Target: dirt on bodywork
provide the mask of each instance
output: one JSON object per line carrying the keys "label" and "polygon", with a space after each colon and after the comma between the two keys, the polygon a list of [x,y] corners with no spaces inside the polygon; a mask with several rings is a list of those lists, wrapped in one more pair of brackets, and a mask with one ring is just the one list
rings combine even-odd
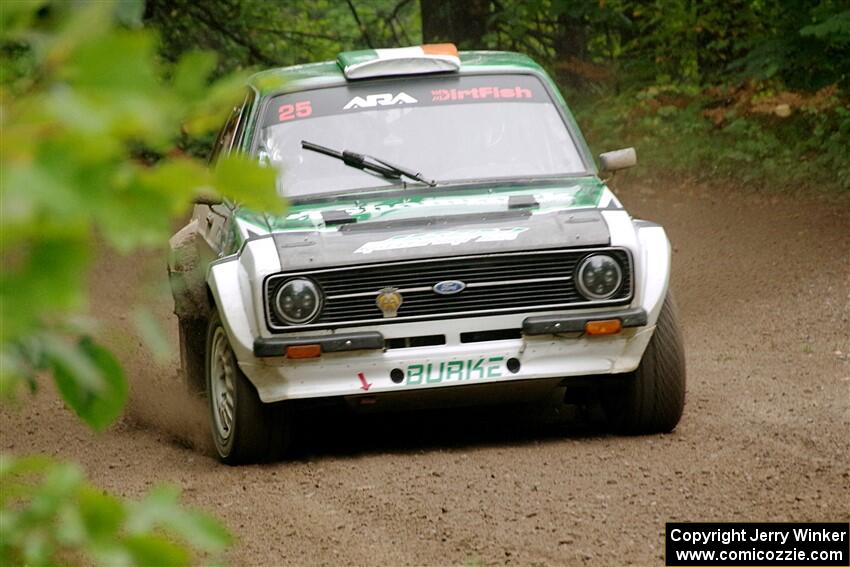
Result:
{"label": "dirt on bodywork", "polygon": [[[544,408],[501,408],[358,417],[331,412],[307,421],[301,448],[292,461],[234,468],[219,464],[211,455],[204,404],[186,395],[177,378],[176,322],[167,288],[164,257],[118,258],[106,254],[92,275],[93,312],[104,324],[104,340],[122,357],[132,383],[132,399],[125,417],[105,434],[95,435],[74,418],[48,387],[17,410],[4,407],[0,413],[3,452],[40,452],[80,461],[96,484],[119,494],[138,497],[153,484],[170,481],[183,489],[185,501],[220,516],[239,538],[229,558],[234,565],[394,565],[499,564],[522,565],[594,564],[662,565],[665,521],[849,521],[850,509],[850,207],[783,196],[746,193],[735,187],[710,188],[670,178],[664,184],[632,183],[618,187],[618,195],[632,214],[664,224],[673,244],[673,283],[685,337],[688,367],[687,404],[682,422],[672,435],[620,438],[603,433],[593,415],[578,415],[552,402]],[[169,334],[173,354],[155,362],[133,325],[133,305],[147,304]]]}

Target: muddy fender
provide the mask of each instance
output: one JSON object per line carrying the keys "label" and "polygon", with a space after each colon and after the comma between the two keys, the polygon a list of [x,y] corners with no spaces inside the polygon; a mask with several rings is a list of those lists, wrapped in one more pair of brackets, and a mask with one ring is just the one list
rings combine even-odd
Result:
{"label": "muddy fender", "polygon": [[196,240],[199,236],[197,229],[197,222],[193,220],[173,236],[169,241],[170,249],[168,264],[169,279],[174,300],[174,313],[182,320],[206,320],[209,316],[210,310],[204,272]]}

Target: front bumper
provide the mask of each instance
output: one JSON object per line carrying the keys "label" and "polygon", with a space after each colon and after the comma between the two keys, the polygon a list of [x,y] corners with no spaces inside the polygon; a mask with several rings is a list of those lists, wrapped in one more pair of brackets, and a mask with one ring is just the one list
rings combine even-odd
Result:
{"label": "front bumper", "polygon": [[[362,332],[343,332],[320,336],[282,336],[267,338],[260,337],[254,341],[253,350],[254,356],[260,358],[286,356],[287,349],[292,346],[319,345],[322,353],[343,352],[362,350],[383,350],[385,346],[385,337],[379,331],[364,331]],[[641,308],[589,314],[562,314],[546,316],[526,317],[522,323],[522,333],[526,336],[545,335],[569,333],[582,333],[589,322],[607,320],[618,320],[623,328],[641,327],[647,325],[647,312]]]}
{"label": "front bumper", "polygon": [[449,387],[510,381],[632,372],[638,365],[655,327],[647,326],[626,329],[615,335],[592,337],[579,333],[531,336],[514,339],[469,343],[443,345],[382,350],[361,350],[325,353],[318,358],[291,360],[282,356],[257,358],[240,362],[240,366],[256,387],[263,402],[295,399],[389,393],[439,387]]}

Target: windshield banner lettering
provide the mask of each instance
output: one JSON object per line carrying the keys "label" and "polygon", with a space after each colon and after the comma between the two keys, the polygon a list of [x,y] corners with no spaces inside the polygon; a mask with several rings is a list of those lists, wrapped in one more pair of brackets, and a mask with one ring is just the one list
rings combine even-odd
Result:
{"label": "windshield banner lettering", "polygon": [[334,88],[326,88],[281,95],[273,99],[265,111],[264,125],[268,126],[288,121],[333,115],[411,107],[490,103],[499,102],[550,103],[551,99],[538,79],[529,75],[483,75],[479,76],[461,76],[433,77],[382,82],[349,84]]}

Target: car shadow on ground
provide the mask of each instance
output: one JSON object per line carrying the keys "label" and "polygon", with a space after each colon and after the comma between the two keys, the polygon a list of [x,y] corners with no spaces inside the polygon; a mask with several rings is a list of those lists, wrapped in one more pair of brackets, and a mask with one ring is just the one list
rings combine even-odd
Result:
{"label": "car shadow on ground", "polygon": [[392,453],[403,454],[428,450],[455,450],[463,448],[528,444],[567,438],[582,438],[603,437],[608,435],[604,416],[597,405],[580,406],[549,402],[545,403],[498,405],[479,407],[464,407],[407,411],[387,411],[367,413],[340,406],[298,413],[293,420],[294,443],[289,455],[290,460]]}

